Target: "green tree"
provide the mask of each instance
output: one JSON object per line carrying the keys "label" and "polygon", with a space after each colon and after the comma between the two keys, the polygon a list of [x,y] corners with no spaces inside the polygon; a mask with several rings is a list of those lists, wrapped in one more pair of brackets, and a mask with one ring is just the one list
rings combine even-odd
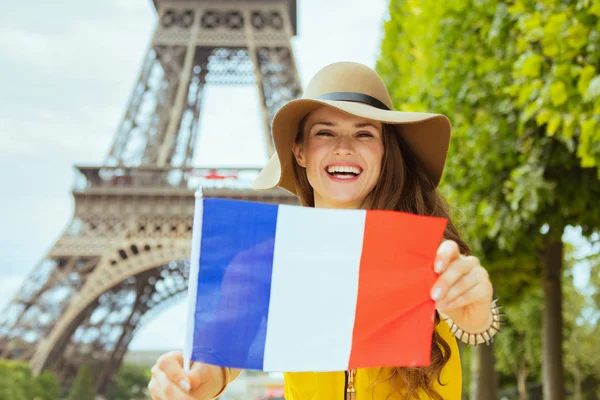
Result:
{"label": "green tree", "polygon": [[83,365],[79,371],[74,381],[70,391],[68,399],[71,400],[95,400],[96,394],[93,381],[90,372],[88,365]]}
{"label": "green tree", "polygon": [[598,311],[594,316],[599,319],[600,315],[598,313],[600,309],[600,235],[594,243],[594,246],[590,248],[589,255],[584,255],[584,261],[587,262],[590,268],[590,273],[589,288],[591,292],[592,296],[593,308]]}
{"label": "green tree", "polygon": [[46,400],[58,400],[58,383],[52,372],[46,372],[37,377],[33,377],[30,367],[26,362],[10,360],[0,360],[0,399],[23,400],[29,400],[33,399]]}
{"label": "green tree", "polygon": [[[565,243],[565,271],[563,275],[564,301],[563,313],[565,324],[565,335],[563,345],[565,352],[565,366],[572,379],[571,389],[576,400],[581,400],[585,398],[583,382],[598,378],[597,374],[600,369],[600,358],[594,349],[600,347],[600,331],[597,326],[598,310],[588,293],[594,290],[592,283],[580,290],[574,284],[575,270],[581,262],[575,255],[577,249],[569,243]],[[497,368],[501,373],[513,375],[517,387],[520,400],[528,398],[527,385],[533,382],[541,382],[540,368],[541,364],[541,335],[543,303],[541,285],[529,289],[516,304],[505,306],[506,318],[502,334],[497,337],[496,342]]]}
{"label": "green tree", "polygon": [[116,380],[114,389],[110,398],[114,400],[130,400],[149,399],[146,388],[151,378],[151,373],[148,368],[132,364],[122,364],[122,365],[116,375],[115,381]]}
{"label": "green tree", "polygon": [[502,335],[498,335],[496,342],[497,367],[502,373],[514,375],[520,400],[528,399],[527,386],[529,380],[539,381],[540,376],[539,372],[541,364],[541,343],[542,289],[540,285],[529,289],[522,297],[520,303],[510,304],[505,307],[506,320],[502,331]]}
{"label": "green tree", "polygon": [[35,379],[36,384],[33,393],[33,398],[36,398],[40,400],[57,400],[59,396],[59,385],[54,373],[51,371],[45,371]]}
{"label": "green tree", "polygon": [[[568,270],[565,279],[565,294],[564,315],[566,328],[565,333],[565,367],[571,379],[570,386],[574,395],[574,400],[581,400],[589,398],[598,398],[598,381],[600,377],[600,356],[597,350],[600,346],[600,330],[598,323],[600,316],[600,305],[595,300],[598,292],[600,280],[598,276],[600,261],[597,250],[592,249],[591,257],[587,256],[580,260],[572,253],[567,254],[566,264],[571,265],[579,264],[584,267],[589,267],[590,279],[587,285],[581,290],[576,290],[573,284],[575,274],[573,269]],[[594,384],[586,389],[586,382]]]}
{"label": "green tree", "polygon": [[7,398],[18,400],[28,400],[30,398],[30,385],[24,385],[31,377],[31,372],[27,364],[23,362],[18,362],[10,360],[0,360],[0,392],[1,398]]}
{"label": "green tree", "polygon": [[571,287],[565,287],[565,312],[565,325],[568,327],[565,331],[565,367],[567,371],[572,377],[572,382],[571,386],[574,394],[574,400],[583,400],[583,382],[588,376],[596,374],[600,365],[597,350],[600,345],[600,340],[598,339],[600,332],[597,328],[596,324],[592,324],[582,316],[582,310],[586,308],[586,303],[588,299],[583,295],[575,290]]}
{"label": "green tree", "polygon": [[377,67],[390,89],[397,109],[439,112],[451,117],[454,128],[442,191],[468,218],[462,230],[474,251],[489,269],[498,295],[503,302],[518,301],[536,276],[542,278],[544,308],[542,333],[544,398],[548,400],[564,399],[562,294],[561,285],[563,250],[562,235],[566,225],[582,226],[583,235],[590,235],[600,229],[600,86],[600,2],[596,0],[542,0],[538,1],[462,0],[390,0],[390,18],[384,25],[385,34]]}

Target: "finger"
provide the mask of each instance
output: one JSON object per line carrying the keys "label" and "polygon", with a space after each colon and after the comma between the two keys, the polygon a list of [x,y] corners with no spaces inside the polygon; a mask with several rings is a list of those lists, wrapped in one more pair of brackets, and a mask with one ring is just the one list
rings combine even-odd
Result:
{"label": "finger", "polygon": [[460,250],[458,245],[455,241],[449,240],[445,240],[439,247],[436,255],[436,259],[434,265],[435,272],[439,274],[443,272],[448,266],[451,262],[460,257]]}
{"label": "finger", "polygon": [[222,380],[222,372],[219,367],[215,367],[209,364],[205,364],[200,362],[193,363],[189,372],[188,373],[188,377],[193,388],[205,383],[211,381],[218,379]]}
{"label": "finger", "polygon": [[441,306],[438,305],[438,309],[447,310],[452,310],[467,306],[482,304],[489,304],[492,302],[493,292],[493,288],[488,278],[484,280],[480,280],[477,285],[476,285],[468,291],[459,296],[453,300]]}
{"label": "finger", "polygon": [[486,281],[487,272],[483,267],[479,266],[474,268],[459,279],[451,286],[437,303],[437,308],[447,308],[448,305],[459,297],[463,296],[478,285],[480,283]]}
{"label": "finger", "polygon": [[192,368],[189,374],[192,382],[192,391],[190,394],[195,398],[205,398],[203,397],[213,398],[226,384],[223,368],[209,364],[195,363]]}
{"label": "finger", "polygon": [[156,367],[164,373],[170,381],[179,386],[184,391],[189,393],[191,389],[191,384],[188,377],[183,368],[183,359],[181,351],[173,351],[163,355],[157,360]]}
{"label": "finger", "polygon": [[179,386],[172,382],[164,372],[158,368],[153,368],[153,377],[156,381],[157,388],[157,392],[160,400],[194,400],[187,393],[182,390]]}
{"label": "finger", "polygon": [[436,301],[440,301],[454,284],[457,281],[463,276],[470,272],[475,266],[479,265],[479,261],[474,257],[463,257],[452,262],[448,267],[438,278],[431,291],[431,298]]}
{"label": "finger", "polygon": [[489,289],[485,283],[479,283],[466,293],[464,295],[460,296],[451,302],[446,304],[444,307],[439,309],[446,310],[452,310],[475,304],[484,303],[491,303],[491,296],[488,296]]}
{"label": "finger", "polygon": [[155,378],[152,378],[149,383],[147,387],[149,392],[151,395],[151,399],[154,400],[161,400],[159,396],[159,389],[156,382]]}

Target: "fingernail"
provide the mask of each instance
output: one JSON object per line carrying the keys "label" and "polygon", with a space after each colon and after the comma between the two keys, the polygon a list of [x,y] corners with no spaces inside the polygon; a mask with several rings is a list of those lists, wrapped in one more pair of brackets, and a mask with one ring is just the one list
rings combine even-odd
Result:
{"label": "fingernail", "polygon": [[182,379],[179,383],[180,387],[187,392],[189,392],[191,388],[189,383],[184,379]]}
{"label": "fingernail", "polygon": [[431,298],[436,301],[439,299],[442,291],[442,289],[438,287],[433,290],[431,294]]}
{"label": "fingernail", "polygon": [[436,273],[440,273],[442,270],[444,266],[444,264],[443,260],[438,260],[435,264],[434,269]]}

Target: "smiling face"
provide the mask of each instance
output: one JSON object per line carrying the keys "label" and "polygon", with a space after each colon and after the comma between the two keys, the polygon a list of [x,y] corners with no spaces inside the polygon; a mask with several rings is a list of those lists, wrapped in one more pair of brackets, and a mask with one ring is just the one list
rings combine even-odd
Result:
{"label": "smiling face", "polygon": [[347,114],[329,107],[323,106],[309,114],[304,122],[301,136],[293,146],[292,150],[298,164],[305,169],[308,180],[314,191],[314,206],[322,208],[360,208],[368,194],[372,191],[379,179],[384,151],[382,135],[382,123]]}

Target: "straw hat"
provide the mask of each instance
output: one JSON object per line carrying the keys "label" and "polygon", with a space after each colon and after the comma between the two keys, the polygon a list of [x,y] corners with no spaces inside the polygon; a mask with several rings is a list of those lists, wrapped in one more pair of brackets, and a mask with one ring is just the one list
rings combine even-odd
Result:
{"label": "straw hat", "polygon": [[292,165],[292,145],[298,133],[299,123],[310,112],[322,106],[328,106],[356,116],[395,125],[397,131],[421,161],[430,179],[437,185],[441,178],[448,150],[451,128],[448,118],[440,114],[394,111],[390,96],[382,80],[374,70],[359,63],[347,62],[338,62],[324,67],[314,76],[307,86],[302,98],[290,101],[279,110],[274,117],[272,125],[272,133],[276,151],[253,183],[253,189],[269,189],[279,186],[296,195],[295,180]]}

